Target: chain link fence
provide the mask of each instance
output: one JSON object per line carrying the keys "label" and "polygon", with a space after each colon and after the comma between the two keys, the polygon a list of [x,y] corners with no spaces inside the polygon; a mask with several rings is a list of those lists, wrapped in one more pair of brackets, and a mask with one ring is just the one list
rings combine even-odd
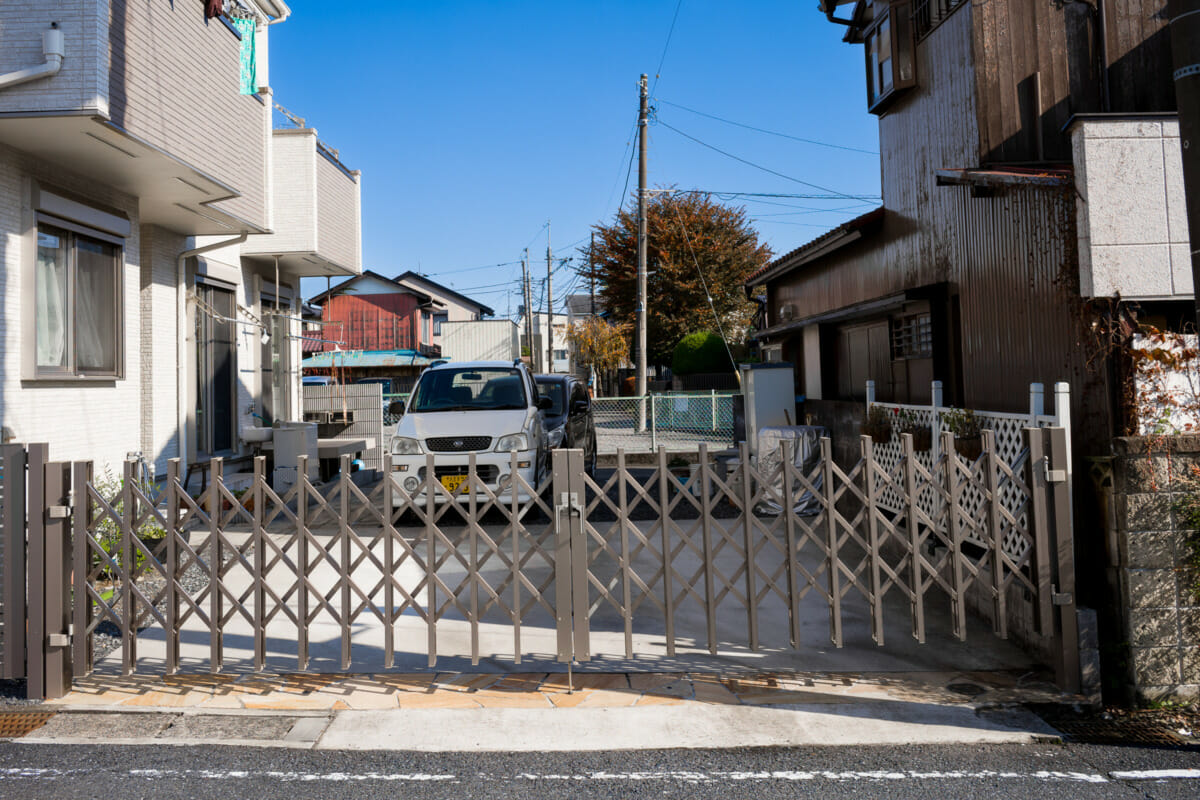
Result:
{"label": "chain link fence", "polygon": [[592,404],[597,436],[598,453],[613,454],[620,448],[629,451],[653,451],[661,446],[670,451],[693,451],[702,443],[713,449],[722,449],[733,446],[733,409],[735,393],[710,392],[672,392],[639,397],[594,398]]}

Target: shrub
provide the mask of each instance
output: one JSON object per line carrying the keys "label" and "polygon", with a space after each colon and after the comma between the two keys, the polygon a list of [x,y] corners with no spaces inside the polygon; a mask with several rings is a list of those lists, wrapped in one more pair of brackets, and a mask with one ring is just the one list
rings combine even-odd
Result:
{"label": "shrub", "polygon": [[732,371],[733,366],[724,342],[719,336],[709,331],[698,331],[684,337],[675,348],[672,360],[672,369],[675,374],[683,375],[701,373],[716,373]]}

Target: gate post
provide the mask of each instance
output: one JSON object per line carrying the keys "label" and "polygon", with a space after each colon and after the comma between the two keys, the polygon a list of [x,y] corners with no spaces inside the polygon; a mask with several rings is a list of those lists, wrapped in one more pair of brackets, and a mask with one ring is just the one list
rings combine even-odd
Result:
{"label": "gate post", "polygon": [[554,513],[555,547],[555,611],[557,635],[557,658],[561,663],[590,660],[590,645],[587,609],[587,548],[583,533],[582,516],[586,496],[585,491],[583,454],[581,450],[567,450],[555,449],[553,453],[552,501]]}
{"label": "gate post", "polygon": [[45,486],[46,466],[48,459],[48,443],[37,443],[28,445],[27,498],[27,529],[28,533],[27,584],[26,666],[27,696],[33,698],[45,698],[45,639],[46,629],[45,606],[45,523],[47,518]]}
{"label": "gate post", "polygon": [[26,453],[24,444],[0,445],[3,474],[0,478],[0,525],[3,533],[3,669],[2,676],[5,680],[26,677],[26,645],[24,632],[27,617],[26,596]]}
{"label": "gate post", "polygon": [[44,698],[49,699],[62,697],[70,690],[72,679],[72,667],[70,631],[71,612],[70,593],[72,559],[70,534],[71,512],[71,463],[53,462],[45,466],[45,540],[43,550],[45,574],[44,583],[45,594],[43,606],[44,614]]}
{"label": "gate post", "polygon": [[1056,650],[1056,682],[1065,691],[1076,694],[1081,688],[1078,622],[1075,595],[1074,553],[1068,427],[1049,428],[1049,457],[1047,479],[1050,484],[1050,494],[1052,498],[1056,581],[1053,603],[1058,608],[1060,645]]}

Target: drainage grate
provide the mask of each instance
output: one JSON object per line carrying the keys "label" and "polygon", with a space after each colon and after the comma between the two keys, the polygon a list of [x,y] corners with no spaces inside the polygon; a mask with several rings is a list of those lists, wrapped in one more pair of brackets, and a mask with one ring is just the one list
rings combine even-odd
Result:
{"label": "drainage grate", "polygon": [[0,738],[20,738],[43,726],[55,715],[55,711],[28,711],[10,712],[0,712]]}
{"label": "drainage grate", "polygon": [[1113,720],[1052,720],[1051,724],[1070,742],[1093,744],[1138,744],[1142,745],[1179,746],[1189,743],[1162,724],[1115,719]]}

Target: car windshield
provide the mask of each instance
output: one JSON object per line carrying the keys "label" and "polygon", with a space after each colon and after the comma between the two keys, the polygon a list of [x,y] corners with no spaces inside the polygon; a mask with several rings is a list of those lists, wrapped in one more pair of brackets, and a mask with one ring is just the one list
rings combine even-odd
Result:
{"label": "car windshield", "polygon": [[542,382],[540,381],[536,383],[540,397],[549,397],[552,403],[551,408],[547,411],[547,415],[552,416],[557,416],[563,414],[565,406],[564,399],[564,388],[562,383],[557,381],[552,381]]}
{"label": "car windshield", "polygon": [[425,373],[417,384],[408,411],[413,412],[512,409],[523,409],[528,405],[521,375],[518,370],[510,368],[474,368],[465,367],[432,370]]}

